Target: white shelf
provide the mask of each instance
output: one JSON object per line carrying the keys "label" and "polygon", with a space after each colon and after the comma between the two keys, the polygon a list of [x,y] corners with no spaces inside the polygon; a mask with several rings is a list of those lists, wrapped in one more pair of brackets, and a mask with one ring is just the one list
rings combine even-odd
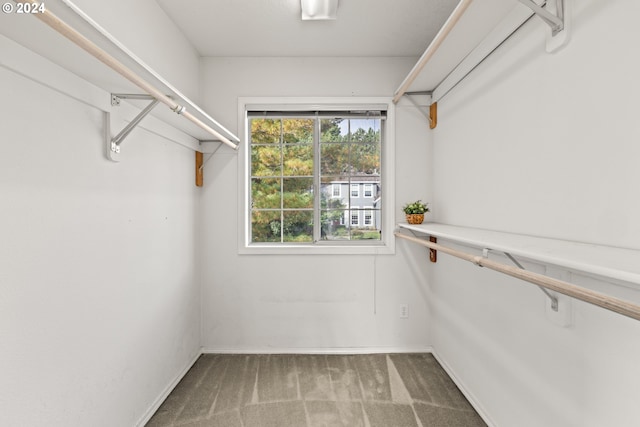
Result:
{"label": "white shelf", "polygon": [[550,0],[461,0],[447,21],[394,94],[394,102],[398,102],[404,94],[430,94],[432,103],[438,102],[491,54],[533,17],[537,15],[549,25],[546,47],[548,52],[553,52],[566,44],[569,39],[569,19],[570,10],[568,1]]}
{"label": "white shelf", "polygon": [[[407,89],[407,92],[426,91],[432,91],[437,88],[454,69],[477,47],[479,43],[515,9],[525,8],[515,0],[473,0],[464,12],[457,23],[446,37],[439,48],[435,52]],[[430,46],[425,53],[429,51]]]}
{"label": "white shelf", "polygon": [[436,237],[440,240],[445,240],[482,249],[486,248],[549,265],[553,265],[602,277],[640,285],[640,251],[636,250],[568,241],[464,227],[435,223],[425,223],[418,225],[399,223],[398,227],[422,234]]}
{"label": "white shelf", "polygon": [[[34,16],[2,13],[0,17],[0,34],[36,54],[96,87],[108,93],[133,94],[142,94],[144,91],[38,19]],[[96,23],[90,23],[81,15],[66,4],[66,0],[51,0],[46,2],[46,10],[53,13],[94,44],[152,86],[171,98],[199,120],[235,142],[237,138],[217,122],[196,104],[137,57]],[[163,106],[159,106],[149,114],[174,129],[199,141],[215,139],[210,133]],[[2,61],[2,65],[21,74],[23,69],[11,62],[14,58],[7,58]],[[137,109],[143,109],[149,101],[126,100],[127,104]],[[34,78],[34,74],[39,74],[37,69],[29,72],[29,77],[48,86],[58,86],[45,80]],[[110,95],[105,99],[110,101]],[[106,111],[112,110],[108,106]]]}

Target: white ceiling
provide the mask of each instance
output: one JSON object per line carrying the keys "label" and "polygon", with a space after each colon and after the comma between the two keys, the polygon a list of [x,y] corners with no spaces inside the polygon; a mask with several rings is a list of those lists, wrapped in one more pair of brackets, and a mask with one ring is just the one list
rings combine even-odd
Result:
{"label": "white ceiling", "polygon": [[339,0],[338,19],[334,21],[301,21],[300,0],[156,0],[202,56],[420,56],[457,4],[459,0]]}

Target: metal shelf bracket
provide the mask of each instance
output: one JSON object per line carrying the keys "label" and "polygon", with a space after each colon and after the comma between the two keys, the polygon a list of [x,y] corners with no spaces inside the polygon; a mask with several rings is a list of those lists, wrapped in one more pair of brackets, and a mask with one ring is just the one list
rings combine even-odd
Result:
{"label": "metal shelf bracket", "polygon": [[552,35],[554,37],[563,31],[565,27],[565,0],[556,0],[556,10],[557,15],[555,15],[536,3],[532,0],[518,0],[523,4],[533,10],[538,17],[539,17],[551,27]]}
{"label": "metal shelf bracket", "polygon": [[111,94],[111,105],[115,107],[119,106],[122,99],[152,100],[151,102],[114,137],[111,136],[110,121],[110,113],[105,113],[105,136],[107,157],[111,160],[115,162],[119,161],[119,157],[121,150],[120,145],[133,130],[153,109],[160,101],[151,95],[131,94]]}
{"label": "metal shelf bracket", "polygon": [[[558,298],[549,292],[548,290],[541,286],[537,286],[549,299],[551,303],[551,309],[556,312],[558,312],[559,308]],[[505,256],[511,260],[519,269],[526,270],[510,253],[503,252]],[[486,253],[491,249],[485,249]],[[486,257],[488,256],[484,255]]]}

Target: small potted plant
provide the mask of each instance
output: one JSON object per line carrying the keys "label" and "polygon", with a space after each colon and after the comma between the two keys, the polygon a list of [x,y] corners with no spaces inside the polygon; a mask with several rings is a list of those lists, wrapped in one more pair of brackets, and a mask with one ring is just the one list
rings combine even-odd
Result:
{"label": "small potted plant", "polygon": [[424,203],[420,200],[418,200],[412,203],[408,203],[403,206],[403,210],[406,215],[406,219],[409,224],[421,224],[424,219],[424,214],[429,211],[428,204]]}

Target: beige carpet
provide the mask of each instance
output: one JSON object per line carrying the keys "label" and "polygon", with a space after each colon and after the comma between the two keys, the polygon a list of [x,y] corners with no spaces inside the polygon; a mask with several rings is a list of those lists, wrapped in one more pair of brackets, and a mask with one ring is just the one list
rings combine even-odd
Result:
{"label": "beige carpet", "polygon": [[150,427],[170,426],[211,427],[464,427],[486,426],[465,398],[431,354],[377,354],[373,355],[202,355],[161,406],[146,426]]}

